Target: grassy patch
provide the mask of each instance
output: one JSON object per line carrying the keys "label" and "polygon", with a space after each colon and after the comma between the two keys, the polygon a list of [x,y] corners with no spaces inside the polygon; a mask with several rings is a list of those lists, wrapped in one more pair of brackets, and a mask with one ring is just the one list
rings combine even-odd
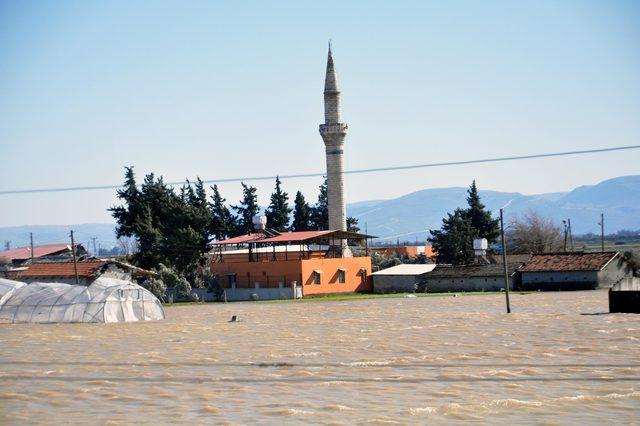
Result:
{"label": "grassy patch", "polygon": [[[454,294],[458,296],[470,296],[487,295],[504,294],[504,292],[456,292],[434,293],[410,293],[389,293],[385,294],[367,293],[342,293],[330,294],[307,296],[301,299],[280,299],[266,300],[244,301],[230,301],[227,303],[237,303],[241,302],[254,303],[308,303],[319,302],[342,301],[370,299],[404,298],[408,295],[412,295],[418,297],[452,297]],[[201,305],[211,303],[222,303],[220,302],[185,302],[163,303],[163,306],[178,306]]]}

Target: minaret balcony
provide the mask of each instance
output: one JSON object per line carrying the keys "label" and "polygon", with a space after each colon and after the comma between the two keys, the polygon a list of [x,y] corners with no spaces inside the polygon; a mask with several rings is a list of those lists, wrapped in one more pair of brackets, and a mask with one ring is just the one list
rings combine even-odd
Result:
{"label": "minaret balcony", "polygon": [[345,123],[331,123],[329,124],[322,124],[318,127],[321,134],[347,134],[348,125]]}

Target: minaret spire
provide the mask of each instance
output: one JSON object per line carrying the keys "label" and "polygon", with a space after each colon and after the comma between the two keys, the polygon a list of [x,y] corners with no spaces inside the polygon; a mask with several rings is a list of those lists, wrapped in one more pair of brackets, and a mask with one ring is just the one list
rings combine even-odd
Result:
{"label": "minaret spire", "polygon": [[[330,41],[329,42],[324,92],[325,123],[320,125],[320,132],[325,144],[327,171],[327,187],[329,222],[329,229],[346,231],[346,208],[344,192],[344,164],[343,151],[344,141],[347,131],[347,124],[342,122],[340,95]],[[339,250],[341,254],[346,257],[351,255],[345,239],[333,249]]]}

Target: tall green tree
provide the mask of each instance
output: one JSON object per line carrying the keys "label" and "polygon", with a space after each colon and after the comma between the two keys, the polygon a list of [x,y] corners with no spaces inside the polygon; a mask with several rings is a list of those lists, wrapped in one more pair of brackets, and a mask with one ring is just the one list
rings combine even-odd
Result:
{"label": "tall green tree", "polygon": [[128,168],[125,174],[125,183],[123,188],[116,193],[122,204],[109,209],[117,223],[117,233],[124,237],[135,237],[138,250],[134,256],[134,263],[148,269],[156,267],[161,263],[174,268],[188,278],[194,277],[198,268],[204,265],[209,248],[210,234],[210,214],[202,181],[198,179],[193,186],[189,183],[181,188],[177,195],[171,187],[165,184],[162,177],[156,178],[152,172],[146,176],[140,190],[134,191],[135,179],[132,169]]}
{"label": "tall green tree", "polygon": [[276,178],[275,187],[270,199],[270,204],[266,210],[267,226],[278,231],[283,231],[287,229],[289,224],[289,216],[292,210],[288,204],[288,194],[281,189],[281,182],[278,175]]}
{"label": "tall green tree", "polygon": [[487,210],[485,206],[481,201],[478,192],[475,179],[473,181],[467,192],[467,202],[469,207],[465,210],[465,214],[469,220],[472,228],[477,231],[477,238],[486,238],[489,243],[493,243],[497,241],[500,234],[499,219],[494,219],[492,216],[491,211]]}
{"label": "tall green tree", "polygon": [[468,209],[457,209],[446,217],[440,230],[430,230],[431,236],[428,240],[432,243],[438,263],[464,264],[472,262],[474,258],[473,247],[473,238],[485,238],[491,243],[496,241],[500,235],[499,220],[492,218],[491,212],[486,209],[479,196],[475,180],[474,179],[467,192]]}
{"label": "tall green tree", "polygon": [[440,230],[430,230],[431,236],[427,239],[432,245],[433,249],[436,254],[436,262],[445,264],[462,265],[467,264],[472,262],[474,258],[473,247],[473,239],[476,235],[464,210],[460,209],[456,209],[453,214],[449,213],[443,220],[442,226]]}
{"label": "tall green tree", "polygon": [[293,220],[291,227],[291,231],[306,231],[311,230],[311,209],[305,199],[302,193],[299,190],[296,194],[294,203]]}
{"label": "tall green tree", "polygon": [[238,221],[237,234],[240,235],[251,233],[253,230],[253,224],[252,219],[259,211],[259,207],[257,203],[257,189],[251,185],[247,185],[243,182],[241,183],[243,190],[243,196],[240,204],[232,206],[238,216]]}
{"label": "tall green tree", "polygon": [[325,176],[323,183],[319,187],[320,191],[319,194],[318,199],[315,205],[312,209],[312,221],[311,225],[313,229],[320,230],[327,230],[329,226],[328,213],[328,206],[327,183],[327,179]]}
{"label": "tall green tree", "polygon": [[217,184],[211,187],[213,192],[211,198],[211,220],[210,233],[218,240],[222,240],[235,234],[236,225],[234,217],[225,203],[226,199],[221,196]]}
{"label": "tall green tree", "polygon": [[133,236],[135,232],[135,225],[141,219],[143,212],[143,208],[141,200],[141,194],[137,186],[135,175],[133,167],[125,167],[125,179],[122,189],[117,190],[116,195],[125,205],[115,206],[108,209],[116,221],[116,238]]}

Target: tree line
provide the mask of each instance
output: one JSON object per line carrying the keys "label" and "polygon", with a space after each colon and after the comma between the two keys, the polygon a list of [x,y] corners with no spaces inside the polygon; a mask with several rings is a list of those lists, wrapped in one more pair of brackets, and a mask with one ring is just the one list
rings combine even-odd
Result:
{"label": "tree line", "polygon": [[[121,204],[108,209],[116,221],[116,238],[135,238],[137,249],[132,260],[141,267],[150,269],[162,264],[175,269],[192,282],[197,271],[206,264],[206,255],[210,250],[210,243],[213,239],[221,240],[253,232],[253,217],[260,212],[256,187],[242,183],[242,197],[236,205],[228,205],[216,184],[210,187],[212,192],[210,198],[201,179],[197,178],[195,182],[188,181],[177,191],[152,173],[146,175],[141,185],[137,183],[133,167],[126,167],[123,187],[116,192]],[[310,206],[301,192],[297,191],[292,208],[289,204],[289,196],[282,188],[278,176],[266,211],[267,227],[279,231],[300,231],[328,229],[328,203],[326,178],[320,186],[319,196],[315,204]],[[348,217],[349,231],[358,232],[357,219]]]}

